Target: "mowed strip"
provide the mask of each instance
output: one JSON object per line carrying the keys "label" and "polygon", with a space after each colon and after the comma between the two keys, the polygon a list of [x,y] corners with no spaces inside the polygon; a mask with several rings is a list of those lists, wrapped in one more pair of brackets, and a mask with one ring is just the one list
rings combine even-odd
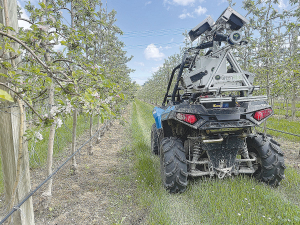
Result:
{"label": "mowed strip", "polygon": [[161,184],[160,175],[160,165],[159,158],[151,153],[150,146],[150,130],[151,126],[154,122],[152,115],[153,106],[137,100],[133,104],[131,128],[133,137],[133,147],[135,154],[135,167],[137,170],[137,181],[138,185],[137,197],[142,206],[148,209],[148,215],[145,222],[147,224],[300,224],[300,203],[299,199],[300,193],[300,176],[296,169],[288,167],[286,170],[286,178],[281,184],[279,188],[273,189],[246,176],[240,176],[228,178],[222,180],[206,178],[189,180],[188,190],[185,193],[172,195],[166,192]]}

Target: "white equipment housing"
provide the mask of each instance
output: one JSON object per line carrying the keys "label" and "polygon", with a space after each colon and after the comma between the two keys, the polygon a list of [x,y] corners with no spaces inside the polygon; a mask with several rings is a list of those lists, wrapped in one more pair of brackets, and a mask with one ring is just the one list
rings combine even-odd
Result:
{"label": "white equipment housing", "polygon": [[[225,101],[232,101],[231,97],[224,98],[224,92],[242,91],[244,92],[243,97],[236,98],[237,101],[244,101],[265,100],[266,96],[260,96],[252,97],[252,92],[259,89],[259,86],[253,86],[253,83],[255,74],[250,73],[241,69],[231,50],[234,45],[243,43],[241,33],[239,29],[249,22],[248,20],[230,7],[228,7],[222,14],[214,24],[212,17],[209,16],[189,32],[190,39],[192,41],[201,36],[202,43],[206,44],[209,39],[212,46],[205,56],[196,55],[188,71],[181,75],[181,82],[183,87],[187,93],[194,93],[198,92],[211,94],[215,97],[215,101],[220,101],[220,98]],[[200,101],[207,101],[214,102],[214,98],[208,99],[200,99]],[[227,43],[224,47],[220,48],[221,41]]]}

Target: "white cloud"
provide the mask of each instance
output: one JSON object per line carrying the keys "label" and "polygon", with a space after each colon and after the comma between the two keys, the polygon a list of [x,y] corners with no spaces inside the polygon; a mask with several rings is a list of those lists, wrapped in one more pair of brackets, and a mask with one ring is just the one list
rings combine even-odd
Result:
{"label": "white cloud", "polygon": [[180,5],[185,6],[192,5],[194,4],[196,0],[164,0],[164,4]]}
{"label": "white cloud", "polygon": [[188,13],[184,13],[180,15],[179,16],[180,19],[184,19],[188,17],[193,18],[194,16],[192,14]]}
{"label": "white cloud", "polygon": [[54,45],[53,50],[57,52],[58,51],[64,51],[62,50],[66,47],[64,46],[59,43],[58,45]]}
{"label": "white cloud", "polygon": [[136,78],[132,80],[136,81],[137,84],[142,85],[149,79],[147,78]]}
{"label": "white cloud", "polygon": [[152,67],[151,72],[154,73],[158,71],[163,65],[159,65],[158,67]]}
{"label": "white cloud", "polygon": [[278,7],[281,9],[283,9],[287,8],[287,6],[284,1],[285,0],[279,0],[278,5],[279,3]]}
{"label": "white cloud", "polygon": [[140,66],[144,66],[146,65],[142,62],[136,62],[134,63]]}
{"label": "white cloud", "polygon": [[201,15],[206,13],[207,11],[208,10],[204,7],[199,6],[199,7],[195,9],[195,13],[198,15]]}
{"label": "white cloud", "polygon": [[228,0],[221,0],[220,2],[219,0],[218,6],[224,3],[228,3]]}
{"label": "white cloud", "polygon": [[173,2],[179,5],[185,6],[193,4],[195,1],[196,0],[173,0]]}
{"label": "white cloud", "polygon": [[145,7],[146,6],[152,3],[152,1],[149,1],[145,3]]}
{"label": "white cloud", "polygon": [[[25,29],[29,29],[31,25],[31,24],[23,20],[18,20],[18,25],[19,27],[23,27]],[[27,14],[25,10],[21,5],[19,1],[17,1],[18,6],[21,7],[22,16],[21,17],[25,19],[28,19],[29,21],[29,16]]]}
{"label": "white cloud", "polygon": [[204,14],[208,11],[207,10],[205,7],[199,6],[199,7],[195,9],[192,13],[190,13],[185,10],[182,11],[184,12],[180,15],[179,16],[180,19],[184,19],[190,17],[190,18],[194,18],[196,16],[194,15],[199,16]]}
{"label": "white cloud", "polygon": [[150,44],[150,46],[149,44],[145,50],[144,49],[144,54],[146,58],[146,59],[150,60],[148,59],[153,59],[157,61],[162,59],[166,56],[161,52],[159,51],[159,47],[158,49],[154,44]]}

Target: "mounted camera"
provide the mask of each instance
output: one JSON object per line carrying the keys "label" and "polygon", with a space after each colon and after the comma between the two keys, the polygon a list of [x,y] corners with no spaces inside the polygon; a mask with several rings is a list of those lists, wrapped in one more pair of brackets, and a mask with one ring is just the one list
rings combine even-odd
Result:
{"label": "mounted camera", "polygon": [[[193,41],[203,34],[205,35],[203,36],[212,36],[214,37],[213,41],[225,41],[232,45],[240,43],[242,39],[242,35],[238,30],[248,23],[249,21],[243,16],[230,7],[228,7],[221,15],[217,20],[216,22],[209,16],[189,32],[189,36],[191,40],[192,41]],[[228,30],[233,32],[228,36],[222,34],[224,29]]]}
{"label": "mounted camera", "polygon": [[189,36],[192,42],[196,39],[202,34],[207,31],[211,31],[212,29],[213,24],[214,26],[214,20],[210,17],[212,16],[208,16],[207,18],[200,23],[194,28],[189,32]]}
{"label": "mounted camera", "polygon": [[238,30],[244,26],[246,24],[250,22],[243,16],[230,7],[228,7],[221,15],[217,20],[216,23],[216,25],[222,24],[226,24],[230,29],[234,31]]}

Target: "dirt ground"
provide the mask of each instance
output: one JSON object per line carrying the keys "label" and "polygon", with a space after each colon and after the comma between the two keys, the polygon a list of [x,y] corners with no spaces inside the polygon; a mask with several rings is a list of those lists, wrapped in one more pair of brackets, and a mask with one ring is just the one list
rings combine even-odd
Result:
{"label": "dirt ground", "polygon": [[[126,224],[138,224],[140,220],[140,216],[135,209],[135,205],[131,202],[127,204],[128,208],[123,207],[123,202],[130,198],[134,189],[134,184],[130,187],[122,187],[122,182],[118,182],[121,176],[130,175],[130,160],[126,159],[122,153],[122,149],[126,144],[125,128],[121,125],[119,121],[114,121],[110,129],[102,136],[100,144],[94,144],[93,151],[93,156],[89,155],[86,147],[80,151],[80,156],[77,158],[78,170],[75,175],[70,175],[70,164],[66,165],[55,177],[53,181],[53,196],[49,204],[45,204],[44,200],[40,197],[41,193],[37,193],[33,199],[34,205],[36,225],[42,225],[49,224],[54,225],[81,224],[118,224],[126,221]],[[87,133],[80,138],[78,146],[84,141],[88,139]],[[124,163],[124,159],[129,161]],[[37,176],[36,171],[34,176]]]}
{"label": "dirt ground", "polygon": [[297,169],[300,169],[300,147],[299,143],[297,143],[289,141],[279,138],[275,138],[276,141],[281,144],[281,149],[284,151],[285,155],[285,164],[288,165],[289,165]]}

